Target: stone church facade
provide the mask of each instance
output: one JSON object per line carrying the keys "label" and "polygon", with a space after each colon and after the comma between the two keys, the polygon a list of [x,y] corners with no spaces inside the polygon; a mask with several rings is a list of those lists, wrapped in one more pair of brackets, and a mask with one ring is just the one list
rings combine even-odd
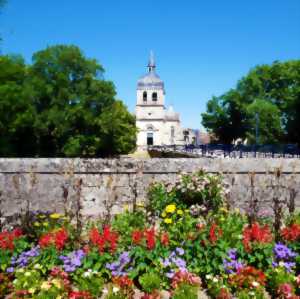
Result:
{"label": "stone church facade", "polygon": [[136,94],[137,92],[136,109],[136,125],[138,129],[137,138],[137,150],[145,150],[150,146],[154,145],[154,146],[194,144],[199,143],[199,133],[197,130],[187,129],[183,129],[181,126],[179,113],[175,112],[172,106],[165,108],[165,92],[164,83],[156,73],[156,66],[153,54],[151,52],[148,67],[148,73],[138,80]]}

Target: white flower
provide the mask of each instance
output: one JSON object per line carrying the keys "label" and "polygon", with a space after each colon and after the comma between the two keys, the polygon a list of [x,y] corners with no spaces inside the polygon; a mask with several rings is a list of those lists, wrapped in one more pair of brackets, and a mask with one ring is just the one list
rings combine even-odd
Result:
{"label": "white flower", "polygon": [[252,284],[253,287],[258,287],[259,285],[259,283],[255,281],[253,281]]}
{"label": "white flower", "polygon": [[37,264],[34,265],[35,270],[36,269],[38,269],[42,266],[41,265],[37,263]]}
{"label": "white flower", "polygon": [[208,274],[204,277],[207,277],[205,278],[209,280],[212,279],[212,275]]}
{"label": "white flower", "polygon": [[280,267],[284,267],[284,265],[285,265],[283,261],[280,261],[279,264]]}
{"label": "white flower", "polygon": [[218,280],[215,276],[212,281],[216,283],[218,282]]}
{"label": "white flower", "polygon": [[89,277],[93,274],[89,271],[87,271],[83,273],[83,277]]}
{"label": "white flower", "polygon": [[29,271],[25,272],[24,276],[25,275],[27,277],[31,275],[31,272],[27,272]]}
{"label": "white flower", "polygon": [[102,294],[107,294],[108,292],[108,291],[105,287],[102,292],[104,293]]}
{"label": "white flower", "polygon": [[112,289],[113,293],[117,293],[120,289],[117,287],[113,287],[113,291]]}

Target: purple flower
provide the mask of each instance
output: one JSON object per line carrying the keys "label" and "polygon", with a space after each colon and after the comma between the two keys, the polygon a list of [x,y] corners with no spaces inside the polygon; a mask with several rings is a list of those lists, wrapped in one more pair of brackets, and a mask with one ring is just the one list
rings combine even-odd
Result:
{"label": "purple flower", "polygon": [[274,255],[275,253],[275,258],[282,260],[287,260],[295,258],[298,255],[291,250],[285,245],[280,243],[277,244],[276,243],[273,249]]}
{"label": "purple flower", "polygon": [[170,259],[168,258],[167,258],[163,260],[161,258],[161,262],[164,267],[167,267],[171,265]]}
{"label": "purple flower", "polygon": [[176,249],[176,253],[180,255],[180,256],[184,255],[184,251],[185,252],[183,248],[181,248],[177,247]]}
{"label": "purple flower", "polygon": [[167,270],[166,277],[171,278],[173,278],[174,274],[179,270],[182,271],[186,271],[186,261],[182,258],[178,256],[182,256],[184,253],[184,249],[178,247],[174,250],[176,251],[171,252],[171,253],[168,258],[162,259],[161,258],[161,262],[164,268],[169,268],[165,270]]}
{"label": "purple flower", "polygon": [[111,263],[107,263],[105,267],[111,271],[113,276],[124,276],[128,274],[126,273],[132,269],[132,268],[127,269],[127,271],[126,271],[123,269],[130,265],[130,259],[129,252],[125,251],[119,257],[118,261]]}
{"label": "purple flower", "polygon": [[237,258],[237,249],[229,249],[228,252],[228,257],[233,260],[236,260]]}
{"label": "purple flower", "polygon": [[295,263],[294,260],[297,255],[298,254],[294,252],[289,248],[285,245],[280,243],[276,243],[273,249],[274,257],[272,264],[273,267],[277,267],[281,265],[285,268],[287,272],[292,272],[294,267],[295,267]]}
{"label": "purple flower", "polygon": [[170,279],[172,279],[174,277],[175,273],[174,271],[169,271],[171,272],[166,273],[166,277]]}
{"label": "purple flower", "polygon": [[13,273],[14,272],[14,268],[12,267],[8,267],[6,270],[7,273]]}
{"label": "purple flower", "polygon": [[237,250],[235,249],[229,249],[228,252],[228,256],[224,259],[223,260],[223,266],[226,273],[230,274],[235,273],[243,267],[243,264],[237,260]]}
{"label": "purple flower", "polygon": [[36,247],[32,247],[30,250],[26,250],[21,253],[18,257],[12,257],[11,260],[11,265],[14,266],[7,269],[10,269],[8,270],[13,272],[14,267],[17,267],[22,268],[26,266],[30,263],[32,259],[40,254],[40,247],[38,246],[34,246]]}
{"label": "purple flower", "polygon": [[83,250],[79,249],[70,253],[66,256],[61,255],[59,258],[59,259],[63,261],[64,264],[63,267],[66,272],[71,272],[75,271],[76,268],[81,266],[81,261],[85,254]]}
{"label": "purple flower", "polygon": [[182,269],[186,268],[186,263],[183,259],[179,258],[175,258],[177,259],[173,259],[174,264],[179,268]]}

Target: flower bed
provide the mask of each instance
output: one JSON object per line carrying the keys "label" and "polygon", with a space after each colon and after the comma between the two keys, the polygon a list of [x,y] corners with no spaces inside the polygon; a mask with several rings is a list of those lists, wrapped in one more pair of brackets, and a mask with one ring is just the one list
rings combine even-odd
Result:
{"label": "flower bed", "polygon": [[29,220],[22,227],[0,232],[0,298],[70,298],[74,299],[91,298],[181,298],[190,299],[197,298],[199,290],[205,290],[206,294],[212,298],[281,298],[299,298],[300,284],[300,215],[295,213],[282,220],[283,225],[280,231],[273,231],[272,219],[256,219],[250,218],[236,210],[230,211],[226,204],[227,187],[223,182],[220,176],[210,175],[201,171],[191,175],[182,174],[174,184],[154,184],[149,191],[149,204],[145,207],[139,206],[133,211],[127,211],[115,217],[110,223],[100,219],[88,223],[80,228],[71,215],[43,212],[28,214]]}

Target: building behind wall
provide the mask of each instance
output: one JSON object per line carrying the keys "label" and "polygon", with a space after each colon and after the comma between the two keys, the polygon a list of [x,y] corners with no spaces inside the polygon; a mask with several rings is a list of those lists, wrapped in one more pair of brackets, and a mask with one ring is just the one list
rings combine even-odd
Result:
{"label": "building behind wall", "polygon": [[137,150],[146,150],[148,146],[179,145],[190,144],[192,143],[197,144],[199,140],[199,131],[190,129],[185,129],[181,128],[180,118],[179,113],[175,112],[172,106],[169,106],[166,110],[165,103],[165,90],[164,83],[156,73],[156,66],[153,54],[151,52],[148,65],[148,73],[139,79],[137,85],[136,118],[136,124],[138,129],[137,140]]}

